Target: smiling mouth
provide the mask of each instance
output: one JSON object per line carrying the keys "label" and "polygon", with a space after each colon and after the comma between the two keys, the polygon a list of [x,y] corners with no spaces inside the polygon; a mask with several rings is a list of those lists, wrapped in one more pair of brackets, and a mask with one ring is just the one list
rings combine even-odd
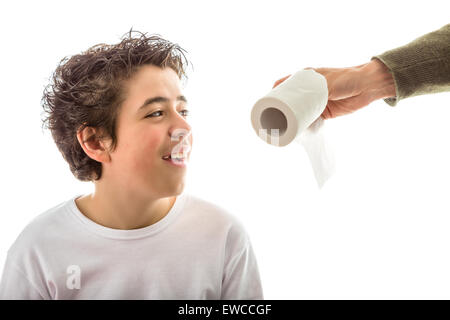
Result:
{"label": "smiling mouth", "polygon": [[163,156],[162,159],[165,160],[171,160],[181,162],[187,159],[187,154],[183,153],[177,153],[179,154],[167,155]]}
{"label": "smiling mouth", "polygon": [[170,153],[166,154],[161,158],[164,160],[166,160],[176,162],[182,162],[188,159],[189,152],[191,149],[190,145],[185,145],[180,148],[176,149],[174,148]]}

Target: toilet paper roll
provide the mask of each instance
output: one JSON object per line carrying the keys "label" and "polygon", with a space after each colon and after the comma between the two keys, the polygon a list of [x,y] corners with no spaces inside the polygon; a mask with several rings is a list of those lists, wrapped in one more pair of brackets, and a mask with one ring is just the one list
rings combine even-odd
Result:
{"label": "toilet paper roll", "polygon": [[285,146],[295,140],[303,145],[309,157],[317,183],[320,189],[335,171],[335,165],[333,151],[324,136],[324,121],[320,116],[326,107],[328,99],[328,90],[326,78],[312,69],[304,69],[295,73],[256,102],[251,112],[251,120],[253,128],[259,137],[268,143],[275,146]]}

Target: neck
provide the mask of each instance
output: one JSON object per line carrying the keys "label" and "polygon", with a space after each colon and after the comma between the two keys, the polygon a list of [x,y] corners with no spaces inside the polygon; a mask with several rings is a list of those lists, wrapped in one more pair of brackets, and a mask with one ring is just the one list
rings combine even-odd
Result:
{"label": "neck", "polygon": [[114,188],[114,184],[96,181],[94,193],[76,199],[76,203],[80,211],[91,220],[103,226],[114,229],[136,229],[145,227],[153,224],[165,217],[172,207],[176,199],[176,196],[161,198],[153,198],[143,193],[136,192],[133,190],[123,190],[123,186],[120,188]]}

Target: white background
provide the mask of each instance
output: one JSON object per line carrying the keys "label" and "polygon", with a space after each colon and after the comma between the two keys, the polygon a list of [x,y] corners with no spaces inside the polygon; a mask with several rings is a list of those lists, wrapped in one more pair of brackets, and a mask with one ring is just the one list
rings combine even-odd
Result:
{"label": "white background", "polygon": [[327,138],[334,148],[337,164],[336,173],[323,189],[318,189],[307,154],[300,145],[294,144],[281,148],[270,146],[258,138],[251,127],[250,111],[256,100],[269,91],[275,80],[305,67],[349,67],[368,62],[372,56],[407,43],[448,23],[448,1],[267,1],[205,2],[185,1],[54,1],[4,2],[0,5],[1,139],[0,263],[2,267],[9,247],[28,222],[38,214],[75,195],[93,191],[91,183],[76,181],[48,133],[41,130],[41,95],[52,71],[63,57],[80,52],[97,43],[115,43],[130,29],[159,34],[187,50],[189,59],[193,64],[185,92],[190,102],[195,141],[188,176],[188,191],[228,209],[244,223],[254,246],[267,299],[372,299],[450,298],[450,210],[449,197],[450,163],[449,140],[450,92],[405,99],[393,108],[380,100],[351,115],[326,121]]}

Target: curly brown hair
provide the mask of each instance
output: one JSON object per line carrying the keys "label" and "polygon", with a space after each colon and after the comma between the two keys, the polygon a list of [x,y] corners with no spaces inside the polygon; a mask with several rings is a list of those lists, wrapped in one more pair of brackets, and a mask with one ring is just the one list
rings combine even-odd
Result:
{"label": "curly brown hair", "polygon": [[[157,34],[147,36],[146,33],[131,30],[121,37],[121,42],[113,45],[103,44],[98,44],[79,54],[63,58],[53,73],[49,84],[45,87],[42,99],[42,106],[44,110],[43,127],[50,129],[53,138],[64,159],[68,162],[71,171],[76,178],[81,181],[87,181],[100,180],[102,173],[102,167],[101,163],[89,157],[82,148],[77,138],[77,132],[87,127],[95,128],[104,134],[89,137],[88,141],[93,138],[102,139],[106,138],[111,140],[111,152],[115,149],[117,144],[116,127],[116,121],[122,104],[125,99],[123,85],[124,81],[130,78],[142,65],[149,64],[163,68],[168,67],[172,68],[181,80],[187,80],[186,69],[189,63],[181,47],[162,38]],[[133,38],[132,33],[138,33]]]}

